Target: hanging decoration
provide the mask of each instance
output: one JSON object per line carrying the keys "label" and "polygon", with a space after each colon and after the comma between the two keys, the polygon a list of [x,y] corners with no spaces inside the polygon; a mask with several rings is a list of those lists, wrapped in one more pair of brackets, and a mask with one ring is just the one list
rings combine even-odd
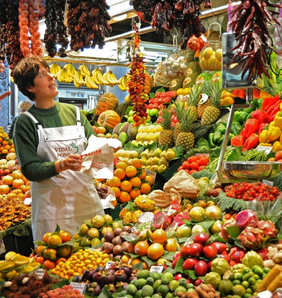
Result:
{"label": "hanging decoration", "polygon": [[147,102],[149,98],[148,94],[145,93],[145,81],[146,73],[145,75],[146,68],[144,62],[143,53],[141,53],[139,48],[140,42],[139,30],[141,23],[134,25],[135,34],[133,42],[133,54],[132,60],[129,65],[130,69],[130,79],[128,82],[129,92],[132,102],[133,109],[134,113],[133,118],[135,127],[145,123],[148,115],[146,111],[147,111]]}

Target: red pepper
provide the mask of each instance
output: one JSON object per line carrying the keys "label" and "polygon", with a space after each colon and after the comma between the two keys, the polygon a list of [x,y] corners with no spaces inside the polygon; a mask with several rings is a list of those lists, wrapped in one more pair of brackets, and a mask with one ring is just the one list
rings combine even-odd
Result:
{"label": "red pepper", "polygon": [[265,129],[268,124],[269,123],[260,123],[259,125],[258,134],[259,134]]}
{"label": "red pepper", "polygon": [[269,118],[270,122],[273,121],[276,114],[276,113],[280,111],[280,108],[281,100],[278,101],[267,110],[266,112]]}
{"label": "red pepper", "polygon": [[268,114],[264,111],[260,109],[258,109],[254,111],[251,113],[251,117],[252,119],[256,119],[260,122],[258,123],[267,123],[271,122],[269,120]]}
{"label": "red pepper", "polygon": [[275,97],[266,98],[263,100],[261,108],[265,111],[266,111],[271,107],[278,101],[280,100],[280,97],[276,95]]}
{"label": "red pepper", "polygon": [[244,151],[252,149],[258,146],[259,142],[259,136],[255,133],[254,133],[248,138],[247,138],[242,149],[242,151]]}
{"label": "red pepper", "polygon": [[253,133],[257,133],[258,132],[259,124],[259,120],[255,119],[252,119],[250,118],[246,121],[244,129],[241,131],[240,135],[244,136],[245,139],[249,138]]}
{"label": "red pepper", "polygon": [[233,94],[237,97],[244,99],[245,99],[246,95],[245,94],[245,89],[236,89],[232,91],[232,95]]}
{"label": "red pepper", "polygon": [[230,143],[231,141],[231,145],[234,146],[239,147],[243,147],[245,139],[244,136],[240,135],[238,135],[233,137],[232,136]]}

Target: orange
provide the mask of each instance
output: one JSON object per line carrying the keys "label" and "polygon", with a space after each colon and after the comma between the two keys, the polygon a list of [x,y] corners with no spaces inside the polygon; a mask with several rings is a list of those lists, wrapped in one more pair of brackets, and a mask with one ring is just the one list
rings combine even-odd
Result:
{"label": "orange", "polygon": [[129,194],[130,194],[131,199],[133,199],[133,200],[141,194],[140,190],[138,189],[136,190],[132,189]]}
{"label": "orange", "polygon": [[128,192],[122,191],[121,192],[119,198],[120,203],[125,203],[131,200],[131,198]]}
{"label": "orange", "polygon": [[140,178],[138,177],[134,177],[130,179],[130,183],[131,183],[133,188],[140,188],[141,184],[142,183]]}
{"label": "orange", "polygon": [[130,191],[132,188],[132,184],[129,182],[131,181],[125,180],[123,181],[122,181],[120,186],[121,190],[125,191],[130,192]]}
{"label": "orange", "polygon": [[141,174],[136,175],[141,179],[145,179],[146,175],[146,172],[142,169],[140,173]]}
{"label": "orange", "polygon": [[150,186],[152,186],[154,182],[154,178],[152,176],[146,175],[145,180]]}
{"label": "orange", "polygon": [[164,251],[163,245],[162,245],[159,243],[152,243],[154,244],[150,245],[147,251],[147,257],[153,260],[158,260],[162,255],[163,257]]}
{"label": "orange", "polygon": [[48,239],[48,246],[55,247],[56,247],[61,244],[62,244],[62,240],[60,236],[55,234],[52,234]]}
{"label": "orange", "polygon": [[166,242],[167,238],[166,232],[162,229],[158,229],[154,231],[151,236],[154,243],[158,243],[162,244]]}
{"label": "orange", "polygon": [[141,189],[141,194],[149,194],[151,190],[151,186],[147,183],[143,183],[141,186],[140,191]]}
{"label": "orange", "polygon": [[141,260],[137,258],[133,258],[130,260],[130,264],[133,266],[141,262]]}
{"label": "orange", "polygon": [[145,256],[147,255],[147,251],[149,247],[149,245],[147,241],[145,239],[144,241],[140,241],[135,244],[134,249],[134,254],[141,256]]}
{"label": "orange", "polygon": [[61,262],[66,262],[67,260],[68,259],[62,257],[56,260],[56,265],[57,265]]}
{"label": "orange", "polygon": [[48,238],[54,233],[51,232],[47,232],[49,233],[45,233],[42,239],[44,243],[48,244],[46,243],[48,243]]}
{"label": "orange", "polygon": [[59,257],[65,257],[65,258],[69,257],[72,251],[72,247],[69,245],[61,245],[63,246],[59,246],[57,249],[57,253]]}
{"label": "orange", "polygon": [[115,194],[115,196],[117,199],[120,195],[120,189],[117,187],[111,187],[111,188]]}
{"label": "orange", "polygon": [[114,170],[114,176],[118,177],[121,181],[122,180],[125,178],[125,171],[121,168],[116,168],[118,169]]}
{"label": "orange", "polygon": [[137,158],[134,158],[130,160],[129,163],[130,166],[133,166],[138,169],[142,168],[143,164],[141,160]]}
{"label": "orange", "polygon": [[37,255],[39,256],[43,256],[45,248],[46,250],[47,248],[48,247],[44,245],[40,245],[36,247],[35,250]]}
{"label": "orange", "polygon": [[57,257],[57,250],[52,248],[48,248],[44,250],[44,255],[43,255],[45,259],[49,260],[53,260],[55,261]]}
{"label": "orange", "polygon": [[71,240],[71,235],[70,233],[63,230],[60,230],[59,235],[62,240],[63,243]]}
{"label": "orange", "polygon": [[121,161],[117,163],[115,167],[116,167],[116,169],[120,168],[124,170],[127,168],[127,163]]}
{"label": "orange", "polygon": [[136,176],[137,172],[137,171],[136,167],[132,166],[128,166],[125,171],[126,176],[130,178]]}
{"label": "orange", "polygon": [[44,265],[47,270],[48,270],[52,269],[56,267],[56,265],[55,261],[49,260],[45,260],[47,261],[44,261],[43,265]]}
{"label": "orange", "polygon": [[128,264],[130,259],[130,256],[126,255],[123,255],[120,260],[122,262],[120,263],[124,263]]}
{"label": "orange", "polygon": [[166,243],[164,247],[165,250],[168,251],[177,251],[178,247],[178,245],[177,241],[173,238],[168,238]]}
{"label": "orange", "polygon": [[36,255],[34,259],[35,261],[41,264],[43,264],[45,260],[43,256]]}
{"label": "orange", "polygon": [[107,179],[106,184],[110,186],[111,187],[119,187],[121,184],[121,182],[119,178],[114,176],[113,178],[109,179]]}

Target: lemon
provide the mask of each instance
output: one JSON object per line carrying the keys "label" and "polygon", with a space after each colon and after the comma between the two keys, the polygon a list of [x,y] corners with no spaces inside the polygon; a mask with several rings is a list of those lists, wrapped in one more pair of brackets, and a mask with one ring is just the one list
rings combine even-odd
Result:
{"label": "lemon", "polygon": [[210,70],[214,70],[215,69],[215,65],[216,59],[214,55],[212,56],[208,59],[208,68],[206,69]]}
{"label": "lemon", "polygon": [[213,49],[211,48],[213,47],[206,47],[208,48],[204,49],[203,53],[203,57],[208,60],[214,53]]}
{"label": "lemon", "polygon": [[184,94],[183,93],[184,88],[183,90],[183,88],[179,88],[177,91],[177,96]]}

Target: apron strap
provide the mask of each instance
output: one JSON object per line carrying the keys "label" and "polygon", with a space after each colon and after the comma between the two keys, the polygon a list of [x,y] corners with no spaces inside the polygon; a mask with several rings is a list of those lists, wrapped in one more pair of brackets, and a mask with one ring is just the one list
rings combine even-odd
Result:
{"label": "apron strap", "polygon": [[78,107],[76,106],[75,105],[77,117],[77,126],[80,127],[81,125],[80,111]]}
{"label": "apron strap", "polygon": [[25,114],[31,118],[34,122],[36,125],[38,129],[43,129],[42,126],[38,121],[30,112],[27,111],[23,113]]}

